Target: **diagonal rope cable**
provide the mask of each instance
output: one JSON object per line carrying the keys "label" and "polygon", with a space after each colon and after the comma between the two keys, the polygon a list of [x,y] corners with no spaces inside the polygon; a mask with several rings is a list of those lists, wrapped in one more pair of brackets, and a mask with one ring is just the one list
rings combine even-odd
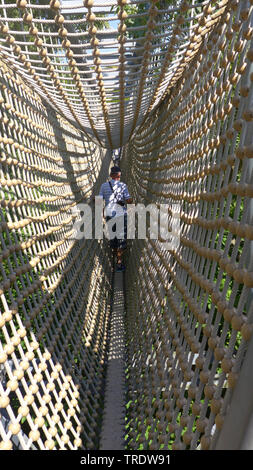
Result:
{"label": "diagonal rope cable", "polygon": [[[174,7],[157,6],[157,2],[151,2],[149,9],[140,10],[143,2],[133,1],[129,3],[119,2],[117,14],[112,14],[109,8],[114,12],[116,7],[116,3],[78,2],[71,4],[65,1],[53,0],[48,3],[44,0],[40,5],[21,0],[14,4],[1,0],[2,18],[1,30],[5,38],[2,50],[18,66],[24,67],[35,84],[36,90],[47,96],[67,118],[76,121],[82,130],[93,136],[98,143],[111,148],[122,146],[130,137],[143,118],[167,93],[167,87],[173,85],[191,58],[185,61],[185,56],[188,52],[190,31],[197,32],[199,25],[206,13],[210,1],[188,3],[184,0]],[[221,8],[215,1],[214,12]],[[22,12],[21,18],[17,12]]]}

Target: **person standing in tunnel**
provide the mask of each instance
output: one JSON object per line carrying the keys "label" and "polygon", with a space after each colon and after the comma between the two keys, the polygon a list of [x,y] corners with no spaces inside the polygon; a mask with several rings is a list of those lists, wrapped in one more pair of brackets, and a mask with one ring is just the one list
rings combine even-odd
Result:
{"label": "person standing in tunnel", "polygon": [[110,237],[110,246],[116,255],[117,261],[116,272],[125,271],[125,267],[123,263],[123,254],[126,248],[127,238],[127,211],[126,204],[132,204],[132,199],[129,193],[127,185],[120,181],[121,177],[121,169],[117,166],[113,166],[111,169],[109,181],[102,184],[98,195],[103,198],[105,202],[105,214],[106,222],[111,226],[112,232],[116,232],[117,221],[122,223],[122,230],[120,235],[116,234]]}

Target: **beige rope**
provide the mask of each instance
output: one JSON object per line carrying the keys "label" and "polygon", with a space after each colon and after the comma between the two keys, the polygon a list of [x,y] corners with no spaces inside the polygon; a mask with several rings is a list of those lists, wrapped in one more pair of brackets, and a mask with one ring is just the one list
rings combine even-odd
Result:
{"label": "beige rope", "polygon": [[[210,22],[211,34],[203,39],[203,29],[199,29],[200,38],[195,37],[197,46],[186,69],[179,68],[170,84],[170,90],[163,105],[146,115],[146,120],[123,151],[123,163],[131,193],[136,201],[144,203],[168,204],[170,215],[173,203],[180,203],[180,248],[165,250],[160,240],[134,240],[129,248],[127,272],[127,313],[129,360],[129,392],[128,435],[130,449],[213,449],[225,418],[234,388],[239,377],[243,356],[252,333],[252,298],[250,294],[253,284],[253,264],[249,256],[252,231],[250,209],[253,193],[250,171],[251,147],[246,137],[252,128],[251,104],[252,100],[252,29],[251,25],[252,2],[228,2],[226,10],[221,4],[221,22],[217,24]],[[207,27],[208,18],[200,24]]]}
{"label": "beige rope", "polygon": [[[18,444],[22,449],[98,449],[106,362],[111,290],[111,258],[106,244],[99,240],[74,240],[75,205],[91,200],[107,177],[111,154],[104,149],[122,147],[122,164],[124,175],[135,202],[155,203],[157,208],[168,203],[168,220],[171,227],[174,203],[180,204],[180,246],[166,250],[163,238],[128,241],[126,283],[128,364],[126,368],[128,391],[127,447],[133,449],[214,449],[228,411],[252,333],[252,314],[253,262],[249,255],[253,239],[252,216],[252,107],[253,89],[252,0],[208,1],[193,4],[183,1],[166,10],[153,0],[146,11],[137,11],[142,1],[128,2],[120,0],[112,12],[105,8],[109,5],[88,0],[80,7],[61,8],[59,0],[51,0],[45,7],[22,0],[12,5],[1,1],[0,8],[0,281],[0,408],[4,409],[0,421],[0,448],[10,450]],[[132,26],[130,21],[140,19],[142,24]],[[107,20],[111,28],[98,29]],[[99,16],[96,6],[101,6],[104,17]]]}
{"label": "beige rope", "polygon": [[[49,1],[48,5],[39,6],[24,0],[16,2],[16,8],[3,0],[0,5],[0,15],[1,51],[2,57],[7,57],[36,89],[44,97],[68,120],[72,120],[97,143],[108,148],[116,148],[123,145],[133,133],[136,126],[143,118],[159,101],[166,91],[168,85],[172,86],[197,51],[201,44],[202,34],[208,34],[215,24],[224,8],[219,4],[215,4],[210,11],[211,0],[192,6],[190,2],[182,1],[177,7],[159,8],[158,2],[151,2],[149,10],[138,13],[140,1],[119,2],[117,12],[113,4],[113,14],[107,4],[102,7],[102,18],[97,11],[97,2],[84,1],[82,10],[79,3],[67,8],[57,0]],[[141,19],[141,25],[132,26],[132,21]],[[133,14],[128,13],[129,4],[133,9]],[[193,38],[189,46],[190,33]],[[178,53],[173,57],[178,46]]]}
{"label": "beige rope", "polygon": [[[2,62],[1,67],[1,162],[0,176],[1,184],[1,214],[0,237],[1,244],[0,303],[1,344],[0,349],[1,375],[0,407],[6,410],[5,420],[0,423],[1,449],[12,449],[14,435],[23,449],[30,449],[33,444],[38,449],[76,449],[81,446],[96,447],[98,408],[100,400],[99,388],[103,379],[102,375],[106,341],[108,316],[108,275],[101,269],[107,255],[94,240],[89,242],[83,252],[84,241],[77,244],[72,239],[74,217],[70,208],[90,197],[92,188],[88,178],[87,170],[97,175],[104,155],[75,128],[57,114],[49,116],[43,101],[26,86],[22,79]],[[96,388],[96,393],[90,393],[90,385]],[[90,418],[87,426],[87,412]]]}

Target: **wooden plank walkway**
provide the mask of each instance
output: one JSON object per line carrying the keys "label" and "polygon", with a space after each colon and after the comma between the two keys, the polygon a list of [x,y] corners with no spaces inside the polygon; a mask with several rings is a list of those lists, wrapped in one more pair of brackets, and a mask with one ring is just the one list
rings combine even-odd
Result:
{"label": "wooden plank walkway", "polygon": [[111,322],[110,327],[110,338],[108,358],[107,374],[105,392],[105,406],[101,433],[100,446],[100,450],[124,450],[125,418],[125,406],[126,402],[125,393],[125,323],[124,319],[125,313],[125,308],[123,284],[123,272],[114,273],[114,287]]}

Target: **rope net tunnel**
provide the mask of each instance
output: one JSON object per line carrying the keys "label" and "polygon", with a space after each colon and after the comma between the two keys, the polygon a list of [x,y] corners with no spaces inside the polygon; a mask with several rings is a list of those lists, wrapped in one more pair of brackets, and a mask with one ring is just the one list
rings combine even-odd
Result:
{"label": "rope net tunnel", "polygon": [[[135,201],[145,204],[167,205],[170,225],[175,203],[180,209],[180,242],[177,248],[166,249],[163,238],[129,240],[125,280],[127,377],[125,445],[127,449],[218,449],[229,438],[238,449],[244,440],[252,408],[245,398],[252,384],[252,373],[245,371],[252,346],[253,288],[252,216],[253,54],[253,0],[191,1],[103,1],[12,1],[1,0],[0,7],[0,295],[0,414],[1,450],[20,449],[98,449],[103,411],[112,289],[112,259],[106,240],[74,238],[74,222],[79,218],[73,209],[80,203],[90,202],[108,176],[112,150],[121,148],[121,165],[124,178]],[[238,395],[246,408],[246,418],[236,423],[235,436],[231,436],[230,419],[239,407]]]}

